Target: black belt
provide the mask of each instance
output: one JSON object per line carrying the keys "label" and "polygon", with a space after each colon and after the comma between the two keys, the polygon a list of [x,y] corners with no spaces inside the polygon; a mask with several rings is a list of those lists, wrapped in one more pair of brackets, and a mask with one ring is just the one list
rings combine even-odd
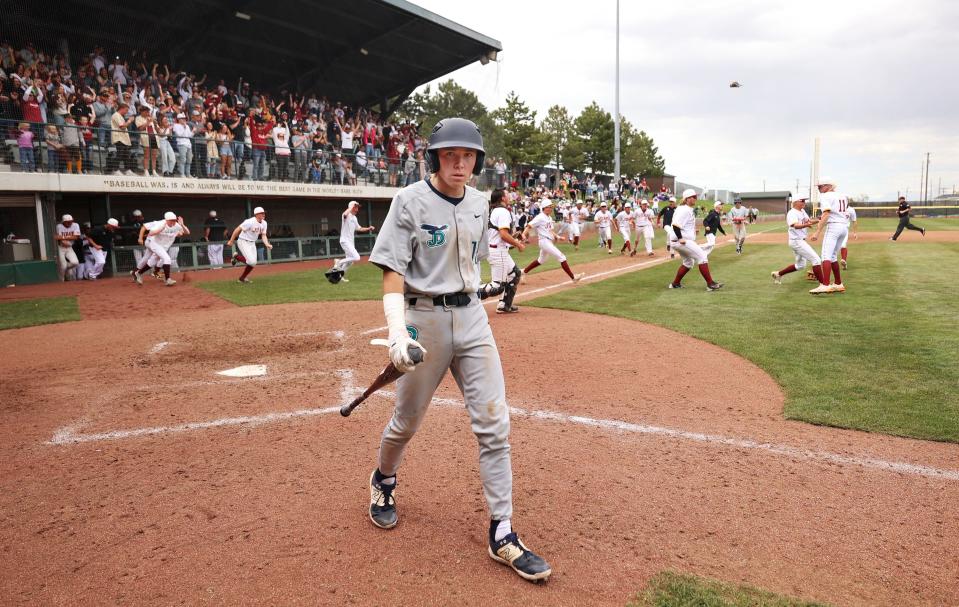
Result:
{"label": "black belt", "polygon": [[[439,296],[432,298],[432,301],[435,306],[454,307],[463,307],[469,305],[470,301],[470,295],[466,293],[461,292],[457,293],[452,293]],[[418,298],[410,298],[409,304],[410,308],[415,306]]]}

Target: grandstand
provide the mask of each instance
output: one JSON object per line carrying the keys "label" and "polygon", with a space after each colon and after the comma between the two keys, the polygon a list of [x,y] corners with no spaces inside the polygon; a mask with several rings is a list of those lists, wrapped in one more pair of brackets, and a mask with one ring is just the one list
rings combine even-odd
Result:
{"label": "grandstand", "polygon": [[[15,0],[4,9],[5,39],[0,40],[0,232],[31,242],[29,254],[21,244],[15,257],[5,243],[3,261],[15,264],[0,275],[15,275],[18,284],[54,278],[51,235],[61,214],[69,213],[82,223],[103,224],[110,216],[129,226],[134,208],[150,219],[171,208],[199,227],[212,208],[230,225],[248,216],[257,202],[269,207],[271,224],[292,239],[284,248],[284,259],[333,256],[340,251],[332,235],[339,227],[339,213],[350,198],[364,203],[364,222],[380,223],[397,188],[425,175],[424,138],[414,125],[391,120],[392,113],[417,87],[475,61],[490,62],[503,49],[499,42],[403,0],[358,0],[347,5],[311,2],[288,5],[253,0],[241,3],[210,0],[133,6],[89,0],[37,3]],[[202,247],[181,247],[180,267],[188,267],[203,259]],[[119,271],[124,267],[122,246],[109,264]],[[132,244],[130,231],[122,232],[124,244]]]}

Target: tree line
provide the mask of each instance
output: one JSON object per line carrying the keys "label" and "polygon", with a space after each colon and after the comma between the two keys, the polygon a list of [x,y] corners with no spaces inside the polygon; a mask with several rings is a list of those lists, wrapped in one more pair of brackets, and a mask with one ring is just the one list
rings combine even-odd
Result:
{"label": "tree line", "polygon": [[[614,167],[614,117],[594,101],[575,117],[562,105],[552,105],[542,120],[537,120],[537,112],[529,108],[515,92],[510,92],[503,106],[490,111],[473,92],[462,87],[451,79],[439,84],[434,92],[428,85],[421,93],[412,94],[397,110],[396,115],[401,120],[407,119],[419,124],[419,133],[428,134],[440,119],[452,116],[468,118],[477,124],[483,134],[488,158],[502,157],[510,167],[525,164],[542,165],[553,163],[565,170],[612,174]],[[621,116],[620,130],[621,170],[625,176],[663,176],[665,163],[651,137]]]}

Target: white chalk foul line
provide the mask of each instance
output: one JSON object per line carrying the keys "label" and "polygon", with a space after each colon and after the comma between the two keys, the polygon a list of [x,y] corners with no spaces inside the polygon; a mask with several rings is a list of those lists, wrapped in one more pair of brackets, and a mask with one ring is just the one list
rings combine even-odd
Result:
{"label": "white chalk foul line", "polygon": [[[959,482],[959,470],[947,469],[869,457],[844,455],[827,451],[811,450],[782,444],[763,442],[750,439],[703,433],[645,424],[640,424],[611,419],[599,419],[546,410],[529,410],[518,407],[510,407],[511,415],[541,421],[575,425],[615,432],[656,436],[711,445],[752,450],[800,460],[827,463]],[[85,434],[76,432],[76,425],[58,429],[47,445],[68,445],[188,432],[241,425],[255,426],[280,422],[298,418],[320,416],[338,412],[339,406],[322,408],[309,408],[286,412],[273,412],[259,415],[223,418],[207,421]],[[353,370],[340,370],[335,373],[342,381],[340,399],[344,404],[363,390],[354,386]],[[463,407],[463,400],[455,398],[433,397],[432,402],[438,405]],[[373,396],[390,399],[395,398],[395,392],[382,390]]]}

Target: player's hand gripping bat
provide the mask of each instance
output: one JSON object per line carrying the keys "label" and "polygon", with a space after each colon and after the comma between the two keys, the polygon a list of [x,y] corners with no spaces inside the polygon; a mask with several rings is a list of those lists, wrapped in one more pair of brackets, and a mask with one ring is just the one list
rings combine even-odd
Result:
{"label": "player's hand gripping bat", "polygon": [[[365,391],[348,404],[344,405],[340,408],[340,414],[345,417],[349,416],[356,407],[357,407],[375,392],[395,381],[404,373],[398,370],[391,361]],[[409,349],[409,354],[414,364],[419,364],[423,359],[423,353],[421,349],[414,346]]]}

